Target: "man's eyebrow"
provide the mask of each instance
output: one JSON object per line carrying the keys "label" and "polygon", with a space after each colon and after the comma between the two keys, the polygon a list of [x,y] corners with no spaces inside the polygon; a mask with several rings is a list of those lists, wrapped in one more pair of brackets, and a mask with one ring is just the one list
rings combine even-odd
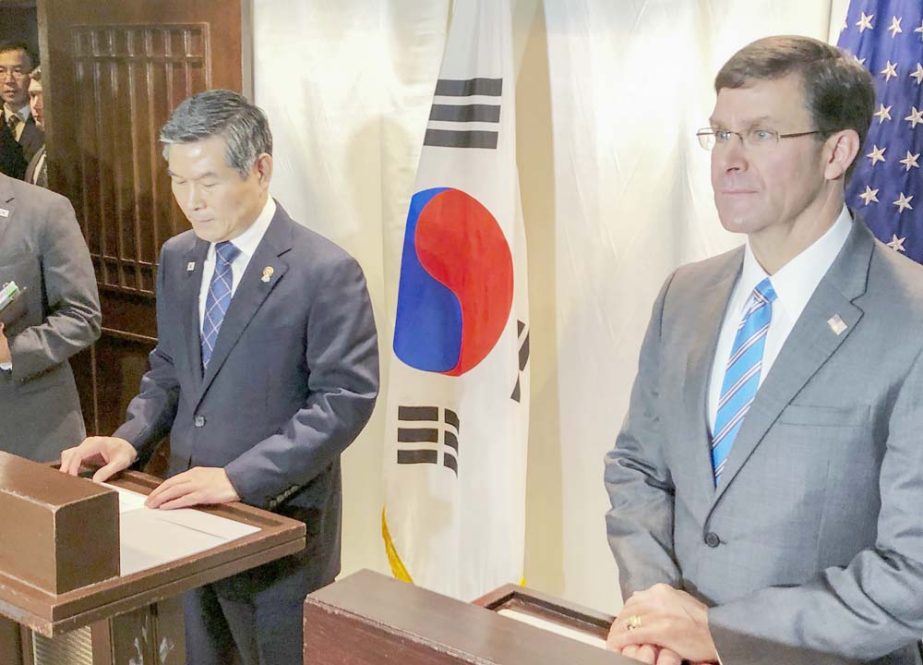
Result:
{"label": "man's eyebrow", "polygon": [[[768,121],[773,121],[774,119],[769,115],[764,115],[749,120],[746,126],[752,126],[756,124]],[[719,124],[723,124],[716,121],[715,117],[710,117],[708,122],[712,125]]]}
{"label": "man's eyebrow", "polygon": [[177,174],[168,168],[167,172],[169,176],[181,179],[197,181],[211,177],[217,177],[217,174],[213,172],[206,172],[196,177],[191,177],[187,178]]}

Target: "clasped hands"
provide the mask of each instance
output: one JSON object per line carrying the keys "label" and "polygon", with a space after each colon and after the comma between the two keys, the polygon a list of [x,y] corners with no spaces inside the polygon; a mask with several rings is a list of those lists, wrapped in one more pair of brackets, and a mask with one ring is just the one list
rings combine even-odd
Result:
{"label": "clasped hands", "polygon": [[[151,492],[144,504],[150,508],[175,509],[196,505],[225,503],[240,500],[224,469],[219,467],[195,467],[166,480]],[[79,445],[62,452],[60,470],[71,475],[77,475],[83,462],[99,466],[93,477],[95,482],[103,482],[115,474],[129,467],[137,458],[137,451],[127,440],[114,437],[89,437]]]}
{"label": "clasped hands", "polygon": [[718,662],[717,652],[708,627],[707,606],[689,594],[665,584],[657,584],[647,589],[634,593],[627,601],[612,625],[608,636],[607,645],[609,649],[621,654],[652,665],[680,665],[684,661],[701,664]]}

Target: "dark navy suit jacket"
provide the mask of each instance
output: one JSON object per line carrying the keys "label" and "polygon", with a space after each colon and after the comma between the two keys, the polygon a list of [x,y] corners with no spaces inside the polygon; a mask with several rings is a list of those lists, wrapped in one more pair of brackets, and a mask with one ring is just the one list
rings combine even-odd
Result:
{"label": "dark navy suit jacket", "polygon": [[[169,475],[174,475],[196,466],[223,467],[243,502],[305,521],[307,528],[307,551],[278,565],[306,566],[311,588],[331,582],[339,570],[341,503],[340,454],[355,438],[371,416],[379,385],[376,328],[363,274],[357,262],[335,244],[294,222],[280,205],[246,269],[226,313],[207,371],[202,372],[198,304],[203,266],[209,244],[188,231],[167,241],[162,250],[157,280],[158,345],[150,356],[150,369],[142,379],[140,393],[129,405],[127,420],[114,434],[131,442],[145,459],[166,435],[170,435]],[[270,584],[289,571],[268,567],[234,578],[232,588],[245,594]]]}

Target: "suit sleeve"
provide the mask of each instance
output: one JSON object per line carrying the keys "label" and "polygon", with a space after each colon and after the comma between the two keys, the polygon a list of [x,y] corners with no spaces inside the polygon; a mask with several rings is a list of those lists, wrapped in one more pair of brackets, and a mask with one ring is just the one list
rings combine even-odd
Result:
{"label": "suit sleeve", "polygon": [[623,599],[658,582],[678,586],[682,577],[675,561],[673,538],[674,506],[674,488],[672,478],[663,457],[663,449],[666,444],[660,414],[666,406],[662,404],[659,385],[663,309],[672,276],[664,286],[654,305],[651,319],[641,349],[638,373],[632,390],[628,414],[613,449],[605,456],[605,484],[612,507],[606,515],[608,539],[617,563]]}
{"label": "suit sleeve", "polygon": [[[129,441],[139,452],[139,462],[142,467],[155,447],[169,432],[175,418],[180,392],[180,386],[176,375],[171,344],[174,335],[168,330],[158,330],[158,344],[149,355],[149,369],[142,377],[138,394],[128,405],[126,420],[112,435]],[[157,272],[156,301],[158,326],[167,319],[164,310],[169,306],[170,300],[164,287],[168,270],[168,252],[162,251],[160,267]]]}
{"label": "suit sleeve", "polygon": [[327,270],[318,287],[308,314],[306,356],[309,371],[307,400],[278,433],[260,442],[225,466],[230,481],[244,502],[260,507],[268,507],[306,484],[329,466],[357,436],[371,416],[379,386],[377,336],[371,305],[361,268],[351,257],[337,262]]}
{"label": "suit sleeve", "polygon": [[100,335],[101,314],[97,286],[89,252],[78,225],[71,204],[62,197],[55,197],[47,209],[47,217],[41,221],[38,243],[41,252],[40,261],[45,303],[47,314],[41,324],[27,328],[11,339],[10,344],[14,379],[21,382],[64,362],[73,355],[92,344]]}
{"label": "suit sleeve", "polygon": [[903,381],[894,387],[898,392],[888,420],[888,434],[880,472],[881,503],[875,547],[861,551],[844,567],[832,567],[821,571],[814,580],[796,587],[769,587],[709,610],[709,625],[719,653],[725,662],[774,663],[782,662],[817,663],[810,655],[799,659],[783,657],[792,645],[840,657],[842,663],[852,658],[866,662],[915,643],[923,632],[923,476],[923,446],[921,442],[923,403],[923,358],[917,357]]}

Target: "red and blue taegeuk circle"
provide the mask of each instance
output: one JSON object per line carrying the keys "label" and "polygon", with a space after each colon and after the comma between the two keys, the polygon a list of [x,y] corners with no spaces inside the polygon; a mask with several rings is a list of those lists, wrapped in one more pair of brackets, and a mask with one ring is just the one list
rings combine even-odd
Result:
{"label": "red and blue taegeuk circle", "polygon": [[399,359],[416,369],[456,376],[463,374],[481,362],[495,346],[507,323],[513,300],[513,261],[508,243],[496,219],[477,199],[458,189],[439,187],[419,191],[412,197],[405,230],[394,337],[394,350]]}

